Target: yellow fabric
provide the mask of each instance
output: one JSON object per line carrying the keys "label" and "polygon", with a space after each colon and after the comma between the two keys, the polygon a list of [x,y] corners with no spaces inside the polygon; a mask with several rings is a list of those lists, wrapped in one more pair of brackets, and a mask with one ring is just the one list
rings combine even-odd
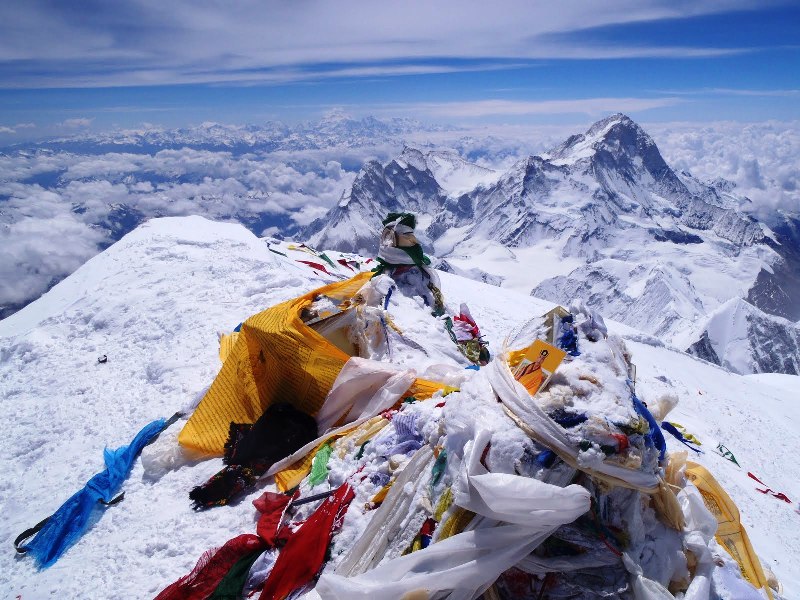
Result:
{"label": "yellow fabric", "polygon": [[448,487],[441,496],[436,506],[433,517],[435,521],[440,522],[444,513],[449,509],[453,501],[453,494],[452,489]]}
{"label": "yellow fabric", "polygon": [[372,498],[371,502],[375,504],[379,504],[384,501],[388,493],[394,482],[393,480],[387,484]]}
{"label": "yellow fabric", "polygon": [[462,532],[474,517],[475,513],[462,508],[458,507],[454,513],[450,516],[441,528],[437,541],[441,541]]}
{"label": "yellow fabric", "polygon": [[326,443],[336,440],[335,447],[339,448],[339,456],[343,457],[348,445],[347,441],[360,434],[361,438],[356,441],[356,445],[360,446],[362,437],[365,441],[383,428],[389,422],[379,415],[355,428],[327,438],[310,452],[290,466],[275,474],[275,482],[280,491],[284,492],[297,486],[311,471],[314,457],[321,447]]}
{"label": "yellow fabric", "polygon": [[220,345],[219,352],[220,360],[223,364],[235,345],[237,338],[238,340],[239,332],[233,332],[229,334],[222,335],[220,339]]}
{"label": "yellow fabric", "polygon": [[346,434],[337,441],[336,448],[339,457],[342,459],[351,448],[357,448],[370,439],[387,425],[390,422],[379,414],[371,419],[363,423]]}
{"label": "yellow fabric", "polygon": [[241,330],[216,379],[179,435],[179,444],[205,453],[222,454],[231,422],[254,423],[273,401],[284,401],[309,414],[317,413],[340,370],[349,357],[300,320],[301,310],[313,302],[314,297],[323,294],[338,300],[350,298],[369,280],[371,273],[361,273],[348,280],[333,283],[268,309],[249,318],[243,323]]}
{"label": "yellow fabric", "polygon": [[730,554],[740,567],[743,577],[756,587],[764,588],[769,598],[773,597],[760,562],[741,523],[738,509],[733,501],[710,473],[701,465],[691,462],[687,462],[686,474],[688,479],[698,488],[709,511],[717,518],[718,524],[716,539]]}
{"label": "yellow fabric", "polygon": [[312,467],[313,459],[317,452],[328,440],[318,445],[314,450],[306,455],[290,466],[276,473],[274,477],[277,488],[283,493],[297,486],[308,474]]}
{"label": "yellow fabric", "polygon": [[[457,391],[457,389],[437,382],[421,379],[416,379],[414,383],[402,397],[405,398],[412,396],[419,400],[425,400],[431,398],[437,391],[443,391],[443,396],[453,391]],[[449,389],[445,394],[444,392]]]}
{"label": "yellow fabric", "polygon": [[651,496],[654,508],[659,519],[666,525],[677,531],[683,531],[685,524],[684,516],[679,502],[672,487],[661,479],[658,492]]}

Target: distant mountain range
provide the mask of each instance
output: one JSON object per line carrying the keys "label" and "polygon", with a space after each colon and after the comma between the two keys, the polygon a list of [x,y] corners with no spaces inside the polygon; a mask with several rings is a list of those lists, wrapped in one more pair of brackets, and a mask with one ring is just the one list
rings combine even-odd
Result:
{"label": "distant mountain range", "polygon": [[[152,216],[199,213],[213,219],[239,221],[259,235],[266,230],[308,241],[316,247],[375,255],[382,218],[390,211],[410,210],[418,215],[418,237],[444,270],[565,304],[582,297],[601,313],[733,370],[797,372],[800,359],[796,322],[800,319],[800,214],[776,213],[769,226],[749,216],[750,199],[738,194],[734,183],[720,178],[705,182],[669,166],[649,134],[624,114],[611,115],[542,154],[521,159],[503,172],[477,165],[455,151],[419,149],[408,145],[412,134],[442,130],[408,119],[353,119],[337,112],[316,123],[231,126],[209,123],[185,129],[154,129],[78,135],[7,149],[1,155],[17,165],[16,184],[0,189],[0,225],[12,225],[28,213],[5,211],[3,204],[26,185],[25,194],[59,193],[76,219],[103,236],[98,252]],[[269,188],[251,174],[271,153],[296,152],[299,161],[319,150],[380,147],[384,157],[396,147],[400,154],[387,161],[358,162],[341,168],[357,175],[340,199],[324,216],[299,230],[290,210],[300,202],[313,202],[314,195],[298,188],[289,209],[275,208],[271,195],[283,193],[280,182]],[[57,265],[50,271],[42,270],[32,297],[0,305],[0,317],[13,313],[70,272]],[[66,192],[75,184],[110,183],[109,195],[89,203]],[[731,359],[730,338],[720,338],[720,320],[737,318],[737,349],[746,348],[746,358]],[[70,170],[77,163],[83,164],[98,155],[99,166],[85,175]],[[39,266],[19,258],[21,272],[38,274]]]}
{"label": "distant mountain range", "polygon": [[90,154],[102,154],[110,152],[152,153],[162,150],[188,148],[213,151],[227,151],[236,154],[263,151],[296,151],[335,147],[360,147],[389,142],[395,143],[410,132],[445,130],[440,126],[429,126],[412,119],[402,118],[380,120],[370,116],[356,120],[337,111],[318,121],[291,125],[277,121],[239,126],[208,122],[195,127],[168,129],[154,127],[138,130],[119,130],[106,132],[77,134],[21,146],[27,149],[42,149]]}
{"label": "distant mountain range", "polygon": [[[740,210],[750,201],[736,195],[734,183],[720,179],[708,183],[669,168],[649,134],[625,115],[617,114],[598,122],[543,155],[524,158],[504,173],[491,172],[452,154],[408,148],[385,165],[374,161],[365,165],[339,204],[299,234],[318,247],[375,254],[381,218],[389,211],[408,210],[420,215],[420,239],[430,244],[445,269],[488,282],[529,289],[534,296],[565,304],[578,297],[587,300],[601,313],[683,348],[695,347],[704,335],[717,348],[716,328],[704,327],[709,315],[734,298],[748,306],[749,322],[771,323],[768,329],[785,341],[764,352],[763,327],[751,327],[752,334],[742,337],[752,360],[735,362],[739,370],[797,372],[800,347],[793,322],[800,318],[800,218],[781,214],[774,230]],[[734,363],[707,351],[702,357],[731,367]]]}

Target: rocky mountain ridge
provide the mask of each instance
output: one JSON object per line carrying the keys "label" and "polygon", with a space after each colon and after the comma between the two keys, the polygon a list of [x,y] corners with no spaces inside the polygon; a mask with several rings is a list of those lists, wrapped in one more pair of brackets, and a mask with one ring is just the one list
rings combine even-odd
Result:
{"label": "rocky mountain ridge", "polygon": [[[389,211],[408,210],[419,214],[418,237],[428,244],[445,268],[473,278],[502,285],[511,284],[513,269],[516,288],[520,286],[520,270],[528,269],[527,288],[534,295],[559,303],[579,296],[591,302],[604,314],[686,349],[702,336],[702,324],[715,309],[733,298],[750,298],[754,310],[792,318],[800,304],[800,238],[796,221],[789,220],[778,234],[739,209],[750,201],[736,195],[733,184],[722,179],[704,183],[685,172],[676,172],[666,163],[653,139],[626,115],[616,114],[595,123],[585,133],[574,135],[545,154],[523,158],[506,171],[477,181],[471,190],[446,190],[435,167],[436,155],[409,148],[387,164],[367,163],[337,206],[300,233],[319,247],[375,254],[381,218]],[[485,259],[494,252],[502,252],[507,265]],[[456,170],[477,167],[464,161]]]}

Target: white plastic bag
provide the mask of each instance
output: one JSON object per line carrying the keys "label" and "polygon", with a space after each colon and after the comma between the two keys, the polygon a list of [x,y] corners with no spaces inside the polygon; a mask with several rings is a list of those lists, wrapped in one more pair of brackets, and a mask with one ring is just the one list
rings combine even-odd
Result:
{"label": "white plastic bag", "polygon": [[537,440],[547,446],[566,461],[592,475],[609,480],[613,483],[648,493],[656,493],[659,488],[659,477],[654,473],[641,472],[604,462],[593,464],[590,469],[577,466],[578,450],[572,445],[563,428],[550,418],[536,403],[524,387],[515,380],[506,361],[496,359],[480,372],[485,371],[493,389],[503,404],[535,435]]}
{"label": "white plastic bag", "polygon": [[[482,430],[466,451],[461,480],[453,502],[476,513],[484,518],[476,529],[453,536],[419,551],[390,560],[367,572],[350,578],[325,572],[320,578],[316,588],[322,599],[353,600],[395,600],[408,594],[421,593],[428,597],[448,591],[450,600],[468,600],[477,596],[492,584],[500,574],[520,561],[561,525],[572,522],[590,508],[590,493],[576,484],[562,488],[524,477],[488,472],[480,463],[480,457],[491,436]],[[507,524],[498,524],[501,519]]]}

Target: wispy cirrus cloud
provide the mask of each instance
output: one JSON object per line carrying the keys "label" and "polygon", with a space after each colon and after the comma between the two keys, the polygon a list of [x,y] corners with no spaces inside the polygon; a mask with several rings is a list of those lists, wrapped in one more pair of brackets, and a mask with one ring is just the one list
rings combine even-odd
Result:
{"label": "wispy cirrus cloud", "polygon": [[735,96],[768,97],[796,97],[800,96],[800,89],[749,89],[727,88],[702,88],[690,90],[658,90],[655,92],[679,96],[698,96],[702,95],[715,96]]}
{"label": "wispy cirrus cloud", "polygon": [[672,97],[652,98],[641,98],[627,97],[623,98],[608,97],[604,98],[590,98],[532,101],[517,101],[492,99],[458,102],[420,103],[400,104],[374,108],[373,112],[379,113],[396,114],[406,113],[434,117],[475,118],[493,116],[553,115],[567,115],[571,114],[592,116],[614,112],[636,112],[671,106],[681,103],[681,99]]}
{"label": "wispy cirrus cloud", "polygon": [[8,126],[0,125],[0,134],[15,134],[18,130],[23,129],[31,129],[37,126],[33,123],[18,123],[14,125]]}
{"label": "wispy cirrus cloud", "polygon": [[93,118],[71,118],[65,120],[59,124],[61,127],[69,129],[81,129],[86,128],[91,126]]}
{"label": "wispy cirrus cloud", "polygon": [[603,28],[762,8],[782,2],[749,0],[697,0],[693,2],[667,2],[663,0],[620,0],[604,3],[602,11],[590,0],[546,4],[511,0],[495,11],[476,0],[445,0],[434,3],[417,0],[401,3],[368,3],[352,0],[333,3],[317,0],[300,3],[248,0],[229,5],[178,0],[161,5],[147,0],[129,0],[111,5],[100,3],[65,4],[54,0],[32,0],[0,6],[0,77],[1,87],[83,87],[180,84],[185,83],[244,83],[292,81],[332,77],[364,77],[463,71],[495,68],[502,61],[530,61],[559,58],[588,59],[647,57],[691,58],[721,56],[750,51],[749,46],[735,48],[710,44],[683,45],[654,40],[648,44],[592,39],[583,32]]}

